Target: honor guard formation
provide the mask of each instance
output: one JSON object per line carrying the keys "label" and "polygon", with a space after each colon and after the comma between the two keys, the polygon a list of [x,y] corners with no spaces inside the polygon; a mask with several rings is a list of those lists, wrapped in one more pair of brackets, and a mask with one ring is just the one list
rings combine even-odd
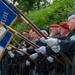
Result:
{"label": "honor guard formation", "polygon": [[[67,21],[64,21],[57,24],[58,23],[51,24],[49,28],[47,29],[48,28],[37,27],[16,8],[13,4],[9,4],[7,1],[3,0],[3,1],[1,0],[0,3],[0,5],[3,5],[3,8],[8,7],[10,7],[5,10],[1,10],[5,13],[0,13],[1,16],[0,17],[3,16],[1,20],[0,21],[0,75],[75,75],[75,55],[74,57],[75,51],[74,51],[75,49],[75,12],[71,12],[66,14]],[[11,28],[11,25],[10,25],[13,20],[16,19],[17,15],[21,16],[22,19],[26,21],[26,23],[32,28],[29,30],[24,30],[22,34],[21,34],[15,30]],[[14,35],[20,38],[18,41],[14,39],[12,35]],[[11,16],[9,17],[9,21],[7,23],[6,20],[8,19],[7,16]],[[14,16],[13,14],[14,12]]]}

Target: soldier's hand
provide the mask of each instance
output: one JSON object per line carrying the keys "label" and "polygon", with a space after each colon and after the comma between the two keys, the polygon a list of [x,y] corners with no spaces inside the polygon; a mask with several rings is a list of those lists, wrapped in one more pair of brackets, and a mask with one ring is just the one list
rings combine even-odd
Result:
{"label": "soldier's hand", "polygon": [[46,40],[45,39],[46,44],[50,47],[58,45],[58,39],[56,38],[50,38]]}
{"label": "soldier's hand", "polygon": [[47,60],[51,63],[55,60],[50,56],[48,58],[47,56]]}
{"label": "soldier's hand", "polygon": [[35,54],[30,55],[31,60],[32,59],[36,59],[38,57],[38,53],[33,53]]}
{"label": "soldier's hand", "polygon": [[27,48],[23,48],[22,51],[26,53],[27,52]]}
{"label": "soldier's hand", "polygon": [[41,39],[40,37],[40,41],[43,43],[47,43],[44,41],[47,40],[43,37]]}
{"label": "soldier's hand", "polygon": [[38,53],[40,53],[45,54],[46,52],[46,47],[44,46],[42,46],[34,50]]}
{"label": "soldier's hand", "polygon": [[26,60],[26,66],[30,66],[30,61]]}
{"label": "soldier's hand", "polygon": [[7,46],[7,50],[11,50],[13,48],[11,46]]}
{"label": "soldier's hand", "polygon": [[8,51],[8,55],[9,54],[11,58],[14,58],[15,55],[11,52],[13,51]]}

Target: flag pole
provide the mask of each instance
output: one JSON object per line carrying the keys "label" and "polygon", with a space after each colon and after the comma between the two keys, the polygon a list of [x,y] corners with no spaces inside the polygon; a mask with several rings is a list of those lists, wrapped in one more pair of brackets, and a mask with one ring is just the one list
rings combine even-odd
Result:
{"label": "flag pole", "polygon": [[[43,38],[47,39],[47,36],[42,33],[37,26],[33,25],[35,24],[33,23],[24,15],[23,14],[19,9],[9,2],[9,4],[19,12],[19,16],[32,28],[40,37],[45,37]],[[72,64],[72,62],[64,53],[60,52],[59,53],[68,63]],[[46,54],[43,56],[48,57]]]}
{"label": "flag pole", "polygon": [[[41,38],[42,36],[47,39],[47,36],[42,33],[37,26],[34,25],[27,17],[23,15],[23,13],[19,11],[19,9],[14,6],[14,5],[9,2],[7,3],[11,4],[19,13],[18,15],[31,27]],[[2,1],[3,4],[13,12],[13,11],[6,3]],[[45,57],[48,57],[48,55],[44,54]],[[14,13],[15,13],[15,12],[14,11]]]}
{"label": "flag pole", "polygon": [[11,47],[23,53],[24,53],[25,56],[31,61],[38,67],[38,65],[34,60],[29,57],[31,55],[20,50],[11,44],[9,44]]}
{"label": "flag pole", "polygon": [[[50,56],[53,57],[54,60],[58,62],[60,62],[58,63],[64,66],[64,63],[62,62],[58,59],[52,55]],[[22,46],[19,44],[18,43],[13,37],[12,40],[14,40],[15,43],[20,47]]]}
{"label": "flag pole", "polygon": [[[15,32],[15,35],[21,38],[25,41],[28,42],[28,39],[26,38],[22,35],[10,27],[4,24],[5,23],[0,23],[3,25],[8,29],[12,31],[14,34]],[[38,68],[38,65],[33,59],[29,58],[29,54],[28,53],[24,53],[27,57],[28,55],[28,57]],[[31,43],[34,48],[35,46],[34,45],[36,44],[32,44],[29,40],[30,45]]]}
{"label": "flag pole", "polygon": [[21,48],[21,46],[12,36],[12,40]]}
{"label": "flag pole", "polygon": [[[19,12],[19,16],[32,28],[40,37],[45,37],[43,38],[47,39],[47,36],[42,33],[39,29],[39,28],[34,25],[22,12],[16,7],[11,3],[10,4]],[[62,52],[59,52],[59,53],[68,63],[72,65],[72,61]],[[46,57],[48,56],[46,55],[45,55]]]}
{"label": "flag pole", "polygon": [[[37,45],[33,43],[24,36],[20,34],[20,33],[8,26],[4,24],[5,27],[10,30],[17,36],[22,39],[29,44],[34,48],[39,48],[39,46],[37,46]],[[58,59],[52,56],[56,61],[62,65],[64,64]],[[48,55],[44,54],[43,54],[47,59]]]}

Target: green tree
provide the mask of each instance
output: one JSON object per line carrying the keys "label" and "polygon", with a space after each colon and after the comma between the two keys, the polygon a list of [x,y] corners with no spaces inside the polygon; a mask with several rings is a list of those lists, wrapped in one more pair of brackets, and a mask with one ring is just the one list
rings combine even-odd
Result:
{"label": "green tree", "polygon": [[[49,6],[45,8],[42,8],[39,10],[28,11],[30,12],[26,14],[27,13],[25,13],[32,22],[35,22],[33,23],[39,27],[49,28],[50,25],[54,23],[58,23],[62,21],[66,21],[67,20],[66,15],[68,12],[75,12],[75,1],[73,0],[62,0],[58,1],[54,1],[53,4],[52,4]],[[19,22],[14,25],[14,29],[15,27],[18,31],[20,28],[18,27],[23,26],[21,27],[25,29],[29,27],[23,22],[19,20]]]}
{"label": "green tree", "polygon": [[37,0],[13,0],[13,4],[14,3],[17,1],[19,3],[18,8],[24,12],[29,12],[27,11],[32,10],[36,1]]}

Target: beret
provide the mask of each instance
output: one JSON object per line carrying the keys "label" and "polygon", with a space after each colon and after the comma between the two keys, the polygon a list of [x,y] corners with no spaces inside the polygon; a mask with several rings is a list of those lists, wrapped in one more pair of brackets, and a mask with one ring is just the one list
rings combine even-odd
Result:
{"label": "beret", "polygon": [[69,29],[67,22],[61,22],[59,23],[60,27],[67,29]]}
{"label": "beret", "polygon": [[59,27],[59,24],[53,24],[51,25],[49,26],[51,27]]}
{"label": "beret", "polygon": [[24,32],[29,33],[29,30],[24,30]]}

